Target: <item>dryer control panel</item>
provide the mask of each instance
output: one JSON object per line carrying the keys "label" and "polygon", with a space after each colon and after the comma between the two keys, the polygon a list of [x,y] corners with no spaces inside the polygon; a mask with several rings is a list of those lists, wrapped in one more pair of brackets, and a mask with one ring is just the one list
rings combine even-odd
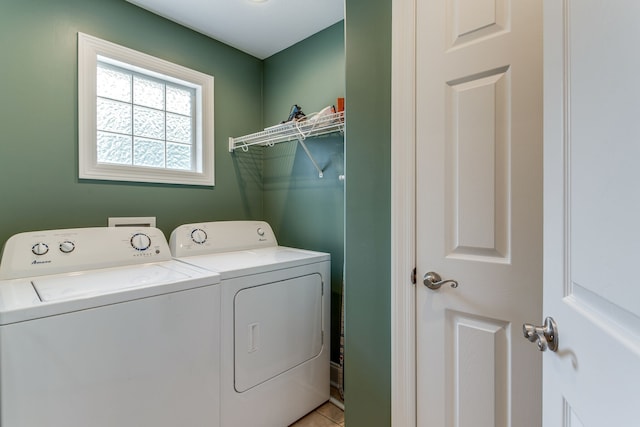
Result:
{"label": "dryer control panel", "polygon": [[5,244],[0,265],[0,279],[10,279],[71,272],[152,262],[171,260],[171,255],[166,238],[160,229],[149,227],[97,227],[93,228],[63,229],[27,232],[14,235]]}
{"label": "dryer control panel", "polygon": [[270,225],[263,221],[219,221],[213,222],[186,224],[180,226],[173,231],[170,237],[170,244],[171,252],[174,257],[183,257],[261,248],[268,247],[274,247],[278,245],[276,238]]}

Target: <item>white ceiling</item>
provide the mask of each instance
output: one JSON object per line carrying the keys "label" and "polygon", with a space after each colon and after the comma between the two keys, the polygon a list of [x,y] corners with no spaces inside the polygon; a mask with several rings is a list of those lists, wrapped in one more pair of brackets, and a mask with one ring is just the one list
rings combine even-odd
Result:
{"label": "white ceiling", "polygon": [[261,59],[268,57],[322,30],[344,18],[344,0],[270,0],[259,2],[248,0],[126,0],[131,3],[211,37]]}

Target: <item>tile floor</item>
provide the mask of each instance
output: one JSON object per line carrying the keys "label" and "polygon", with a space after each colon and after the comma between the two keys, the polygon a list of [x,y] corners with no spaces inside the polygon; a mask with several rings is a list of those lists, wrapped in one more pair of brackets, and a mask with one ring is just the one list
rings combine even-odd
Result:
{"label": "tile floor", "polygon": [[331,427],[344,426],[344,414],[342,410],[330,402],[326,402],[326,403],[293,424],[289,427]]}
{"label": "tile floor", "polygon": [[[344,427],[344,412],[338,407],[329,401],[328,401],[289,427]],[[343,402],[338,391],[335,387],[331,387],[331,396],[338,401]]]}

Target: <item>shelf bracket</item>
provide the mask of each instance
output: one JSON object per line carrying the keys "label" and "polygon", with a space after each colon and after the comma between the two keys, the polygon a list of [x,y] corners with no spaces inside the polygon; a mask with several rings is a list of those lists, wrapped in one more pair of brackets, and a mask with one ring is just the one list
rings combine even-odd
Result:
{"label": "shelf bracket", "polygon": [[344,111],[329,114],[321,113],[314,113],[308,116],[303,120],[283,123],[266,128],[262,131],[251,134],[238,137],[237,138],[229,137],[229,152],[234,152],[237,148],[245,152],[253,145],[269,146],[271,147],[281,142],[298,141],[302,147],[318,173],[319,178],[323,178],[323,170],[317,163],[310,152],[304,141],[308,138],[334,133],[344,134],[345,120]]}
{"label": "shelf bracket", "polygon": [[303,148],[313,165],[318,172],[318,174],[319,178],[323,178],[323,170],[319,167],[317,163],[314,159],[302,138],[298,137],[298,141]]}

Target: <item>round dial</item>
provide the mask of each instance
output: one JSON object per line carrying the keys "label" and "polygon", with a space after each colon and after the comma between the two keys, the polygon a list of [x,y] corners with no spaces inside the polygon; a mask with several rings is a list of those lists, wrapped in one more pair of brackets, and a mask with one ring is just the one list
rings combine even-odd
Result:
{"label": "round dial", "polygon": [[44,243],[38,243],[32,246],[32,250],[33,254],[38,255],[43,255],[47,253],[49,249],[48,245]]}
{"label": "round dial", "polygon": [[59,247],[60,251],[64,253],[68,253],[72,252],[75,248],[75,244],[73,242],[69,241],[65,241],[61,243],[60,243]]}
{"label": "round dial", "polygon": [[202,244],[206,242],[208,236],[207,235],[205,231],[201,229],[194,229],[191,233],[191,237],[194,242],[198,244]]}
{"label": "round dial", "polygon": [[259,227],[256,231],[259,236],[264,236],[265,234],[265,232],[263,228]]}
{"label": "round dial", "polygon": [[135,233],[131,238],[130,243],[133,248],[139,251],[143,251],[147,249],[151,246],[151,240],[149,236],[143,233]]}

